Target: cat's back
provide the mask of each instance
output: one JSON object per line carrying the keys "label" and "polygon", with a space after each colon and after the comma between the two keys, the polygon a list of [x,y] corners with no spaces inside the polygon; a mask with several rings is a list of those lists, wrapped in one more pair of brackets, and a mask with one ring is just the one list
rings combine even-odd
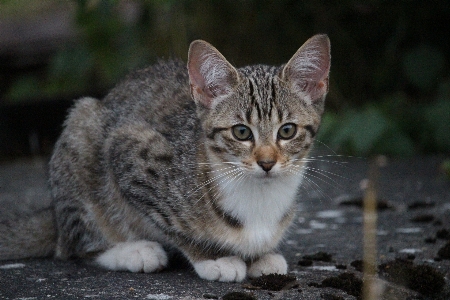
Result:
{"label": "cat's back", "polygon": [[180,60],[173,60],[165,61],[161,60],[149,67],[131,72],[101,100],[87,97],[78,100],[70,112],[65,122],[63,131],[56,145],[50,165],[53,177],[62,177],[58,172],[65,172],[61,166],[71,161],[70,157],[77,157],[77,164],[73,164],[64,170],[90,169],[94,173],[99,171],[100,164],[97,159],[105,149],[105,143],[122,127],[135,128],[135,131],[153,130],[165,137],[171,146],[184,151],[188,150],[189,139],[194,138],[194,127],[198,126],[195,110],[195,105],[189,95],[189,81],[185,63]]}
{"label": "cat's back", "polygon": [[[119,187],[125,193],[139,183],[151,182],[156,191],[164,191],[168,189],[160,179],[160,170],[175,170],[167,164],[183,167],[182,159],[193,160],[197,152],[192,146],[192,142],[198,134],[198,121],[195,110],[195,103],[190,98],[188,77],[185,63],[175,61],[161,61],[147,68],[132,72],[102,99],[86,97],[78,100],[72,108],[65,122],[63,131],[55,146],[49,167],[51,191],[54,201],[58,228],[62,232],[56,253],[57,257],[68,257],[73,255],[70,243],[77,243],[84,247],[77,239],[77,231],[83,232],[86,236],[98,234],[99,229],[91,224],[81,225],[74,229],[72,219],[90,219],[94,214],[91,208],[95,206],[95,212],[107,218],[108,207],[112,218],[118,218],[116,212],[123,208],[115,199],[121,198],[113,192]],[[90,249],[101,249],[105,240],[99,238],[86,246]],[[127,180],[131,178],[137,178],[131,185]],[[118,219],[125,220],[124,215]]]}
{"label": "cat's back", "polygon": [[127,76],[114,88],[110,92],[102,101],[105,108],[111,110],[112,114],[117,118],[116,122],[132,122],[135,120],[144,120],[149,123],[157,125],[165,122],[166,119],[174,115],[179,115],[185,113],[187,109],[190,113],[194,108],[194,104],[189,95],[189,82],[187,70],[185,63],[180,60],[161,60],[148,67],[134,71]]}

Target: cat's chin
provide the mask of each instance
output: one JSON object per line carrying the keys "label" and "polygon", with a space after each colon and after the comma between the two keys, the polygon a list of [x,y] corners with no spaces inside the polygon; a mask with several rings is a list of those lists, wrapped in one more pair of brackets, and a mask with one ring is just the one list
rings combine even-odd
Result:
{"label": "cat's chin", "polygon": [[280,178],[280,174],[277,172],[259,172],[255,174],[254,173],[254,177],[259,180],[266,181],[270,181],[274,180],[278,178]]}

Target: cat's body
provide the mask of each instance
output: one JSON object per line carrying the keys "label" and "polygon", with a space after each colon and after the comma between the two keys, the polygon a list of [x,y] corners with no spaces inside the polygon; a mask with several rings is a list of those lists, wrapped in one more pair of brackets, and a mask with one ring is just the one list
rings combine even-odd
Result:
{"label": "cat's body", "polygon": [[[93,253],[101,253],[95,260],[108,269],[153,272],[167,265],[167,257],[161,245],[175,246],[190,260],[200,277],[211,280],[240,281],[248,275],[253,277],[269,273],[287,273],[286,260],[275,251],[295,214],[295,197],[302,178],[303,158],[307,155],[318,127],[328,86],[329,58],[329,42],[327,36],[315,36],[304,44],[285,67],[252,66],[235,70],[216,49],[202,41],[192,42],[189,54],[188,71],[180,61],[162,62],[131,74],[101,101],[91,98],[80,99],[71,111],[50,162],[50,178],[57,232],[55,256],[60,258],[83,257]],[[2,243],[0,234],[0,254],[8,253]]]}

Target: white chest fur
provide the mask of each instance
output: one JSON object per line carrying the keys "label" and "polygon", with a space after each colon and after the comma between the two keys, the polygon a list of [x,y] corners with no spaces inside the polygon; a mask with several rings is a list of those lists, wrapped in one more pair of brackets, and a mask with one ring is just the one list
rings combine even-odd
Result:
{"label": "white chest fur", "polygon": [[282,237],[285,228],[280,228],[280,221],[292,207],[298,186],[300,185],[302,176],[297,175],[295,176],[283,176],[271,178],[258,178],[250,176],[235,184],[226,184],[221,187],[224,195],[220,203],[222,207],[226,212],[240,220],[244,225],[242,231],[237,235],[230,232],[226,237],[226,243],[233,246],[234,250],[246,256],[252,256],[267,252],[276,247]]}

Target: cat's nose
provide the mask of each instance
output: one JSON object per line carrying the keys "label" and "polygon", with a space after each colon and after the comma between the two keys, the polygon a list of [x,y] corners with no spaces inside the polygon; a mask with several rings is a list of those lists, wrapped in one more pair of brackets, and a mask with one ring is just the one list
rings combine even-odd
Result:
{"label": "cat's nose", "polygon": [[269,161],[258,161],[257,163],[265,172],[269,172],[276,163],[276,161],[271,160]]}

